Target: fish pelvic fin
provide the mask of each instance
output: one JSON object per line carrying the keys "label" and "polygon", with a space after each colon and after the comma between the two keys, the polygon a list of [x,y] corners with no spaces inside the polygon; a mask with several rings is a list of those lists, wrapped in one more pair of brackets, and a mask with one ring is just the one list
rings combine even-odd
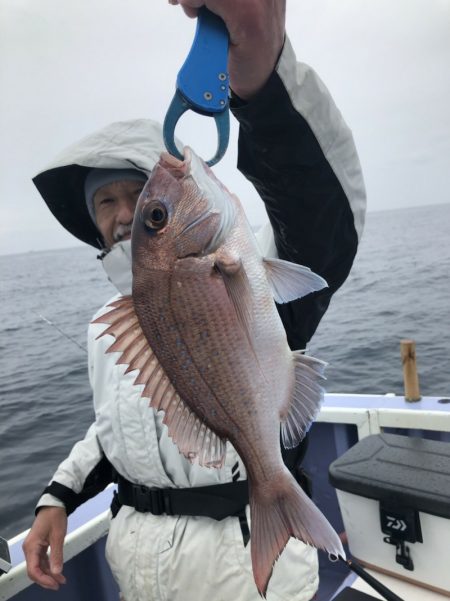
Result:
{"label": "fish pelvic fin", "polygon": [[264,258],[263,263],[265,270],[266,276],[271,287],[273,296],[275,301],[280,304],[286,303],[303,297],[312,292],[318,291],[328,286],[327,282],[323,278],[312,271],[307,267],[281,259],[269,258]]}
{"label": "fish pelvic fin", "polygon": [[271,577],[274,565],[287,543],[290,537],[296,538],[307,544],[315,547],[333,555],[345,557],[345,553],[338,535],[325,517],[299,486],[288,470],[285,468],[274,477],[260,485],[256,485],[250,480],[251,542],[251,552],[253,575],[259,594],[265,599],[269,581]]}
{"label": "fish pelvic fin", "polygon": [[[295,381],[293,395],[285,417],[281,416],[281,430],[283,445],[287,449],[297,446],[301,441],[317,416],[324,398],[324,390],[320,382],[326,379],[324,373],[327,363],[310,356],[304,355],[302,351],[294,351],[292,354],[295,372]],[[286,413],[286,408],[283,409],[281,414]]]}
{"label": "fish pelvic fin", "polygon": [[149,399],[151,407],[156,411],[164,411],[163,423],[167,426],[169,435],[180,451],[191,463],[197,462],[202,466],[219,468],[223,466],[226,450],[226,441],[210,430],[179,396],[149,344],[139,324],[134,308],[132,296],[124,296],[107,306],[110,310],[93,321],[94,324],[108,324],[109,326],[98,335],[97,339],[109,334],[116,339],[107,349],[107,353],[116,352],[120,353],[116,363],[128,365],[125,374],[134,371],[138,371],[133,384],[143,386],[141,397]]}

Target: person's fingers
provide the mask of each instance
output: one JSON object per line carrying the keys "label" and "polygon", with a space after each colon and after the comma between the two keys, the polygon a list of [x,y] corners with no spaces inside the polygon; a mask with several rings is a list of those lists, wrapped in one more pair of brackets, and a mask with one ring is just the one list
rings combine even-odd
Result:
{"label": "person's fingers", "polygon": [[44,573],[45,574],[53,578],[57,583],[62,584],[66,584],[66,579],[62,573],[53,572],[51,568],[50,563],[49,557],[46,552],[41,561],[41,568]]}
{"label": "person's fingers", "polygon": [[[65,530],[60,528],[53,530],[50,539],[50,555],[49,560],[51,573],[53,577],[62,576],[63,562],[63,546],[64,542]],[[60,578],[57,579],[60,581]]]}
{"label": "person's fingers", "polygon": [[182,6],[183,10],[188,17],[192,18],[196,18],[198,14],[198,9],[193,8],[185,6]]}
{"label": "person's fingers", "polygon": [[183,7],[192,8],[198,9],[199,8],[207,3],[205,0],[178,0],[178,4],[182,5]]}
{"label": "person's fingers", "polygon": [[198,8],[206,3],[202,0],[190,0],[187,2],[184,0],[169,0],[169,3],[173,5],[180,5],[187,16],[191,18],[196,18],[198,13]]}
{"label": "person's fingers", "polygon": [[40,562],[40,566],[43,572],[46,574],[50,575],[51,572],[50,567],[49,559],[47,553],[44,554],[46,555],[43,555]]}
{"label": "person's fingers", "polygon": [[[59,507],[44,507],[40,511],[34,522],[32,527],[23,544],[23,549],[27,566],[27,574],[32,581],[47,589],[58,590],[60,584],[65,584],[65,579],[62,574],[64,537],[67,529],[67,516],[65,510]],[[50,545],[50,559],[46,553]]]}
{"label": "person's fingers", "polygon": [[43,548],[37,545],[27,550],[26,554],[27,562],[27,575],[32,581],[47,589],[58,590],[59,586],[58,582],[50,575],[45,573],[42,568],[45,567],[46,550]]}
{"label": "person's fingers", "polygon": [[61,573],[62,574],[54,574],[53,577],[58,583],[59,584],[66,584],[66,580],[65,576]]}

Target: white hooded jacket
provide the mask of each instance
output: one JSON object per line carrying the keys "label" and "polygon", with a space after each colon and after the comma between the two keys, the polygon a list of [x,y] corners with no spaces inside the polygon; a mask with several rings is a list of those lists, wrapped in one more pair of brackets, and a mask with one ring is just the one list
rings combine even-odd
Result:
{"label": "white hooded jacket", "polygon": [[[289,313],[281,314],[292,345],[306,343],[326,309],[331,296],[347,277],[363,227],[365,200],[363,180],[351,134],[321,81],[308,66],[296,63],[292,48],[287,39],[277,68],[268,84],[254,102],[232,109],[241,124],[238,167],[254,182],[266,204],[275,237],[269,225],[261,237],[262,252],[306,264],[327,279],[330,287],[326,293],[314,295]],[[91,323],[88,333],[89,371],[95,410],[95,422],[54,474],[48,492],[41,497],[37,507],[48,505],[76,506],[96,468],[105,460],[130,482],[158,488],[187,488],[229,482],[246,477],[245,468],[234,449],[228,443],[225,465],[220,469],[207,469],[186,460],[169,437],[161,415],[154,412],[140,395],[143,386],[133,386],[136,372],[125,374],[126,365],[116,365],[117,353],[104,353],[114,340],[109,335],[96,339],[107,326]],[[253,580],[249,545],[244,546],[239,519],[231,516],[220,521],[205,517],[154,515],[123,506],[111,523],[107,544],[107,559],[126,601],[232,601],[256,601],[260,599]],[[148,173],[159,158],[162,142],[159,127],[146,119],[113,124],[70,148],[36,178],[35,182],[49,205],[57,206],[67,172],[81,180],[88,167],[136,167]],[[311,601],[318,586],[317,552],[299,541],[291,539],[274,568],[267,595],[269,601]],[[118,273],[122,278],[121,289],[125,292],[129,277],[126,257]],[[286,169],[285,147],[294,166],[291,172]],[[301,192],[302,187],[315,190],[311,198]],[[308,260],[308,250],[311,246],[316,265]],[[308,326],[299,330],[299,314]],[[56,215],[67,228],[66,216]],[[279,135],[274,134],[274,124],[278,120]],[[95,317],[106,311],[103,306]]]}

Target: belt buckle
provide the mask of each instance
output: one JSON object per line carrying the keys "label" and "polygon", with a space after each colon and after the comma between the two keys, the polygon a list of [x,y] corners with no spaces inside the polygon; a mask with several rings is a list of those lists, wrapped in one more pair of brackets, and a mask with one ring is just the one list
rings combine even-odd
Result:
{"label": "belt buckle", "polygon": [[133,485],[133,495],[134,507],[138,512],[144,513],[152,511],[152,499],[150,495],[151,491],[149,488],[143,485]]}
{"label": "belt buckle", "polygon": [[170,514],[170,508],[168,502],[165,501],[164,491],[160,489],[147,487],[144,485],[134,485],[133,490],[133,504],[135,509],[140,512],[145,513],[149,512],[155,515],[161,515],[165,513]]}
{"label": "belt buckle", "polygon": [[165,511],[164,502],[163,491],[159,489],[149,489],[150,494],[151,506],[151,512],[155,515],[162,515]]}

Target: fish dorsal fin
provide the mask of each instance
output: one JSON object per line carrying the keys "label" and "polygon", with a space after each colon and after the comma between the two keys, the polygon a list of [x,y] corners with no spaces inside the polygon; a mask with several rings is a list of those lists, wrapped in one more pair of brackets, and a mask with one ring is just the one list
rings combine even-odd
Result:
{"label": "fish dorsal fin", "polygon": [[263,263],[266,273],[267,278],[271,286],[274,299],[277,303],[285,303],[302,297],[308,294],[322,289],[328,286],[326,281],[320,276],[313,272],[307,267],[280,259],[270,258],[264,258]]}
{"label": "fish dorsal fin", "polygon": [[138,369],[134,384],[144,386],[141,397],[150,399],[150,406],[157,411],[164,411],[163,423],[168,427],[168,433],[182,454],[193,463],[197,460],[200,465],[211,467],[222,467],[225,457],[226,443],[206,426],[204,422],[194,413],[180,397],[167,376],[147,340],[139,324],[134,308],[132,296],[124,296],[108,305],[111,310],[97,318],[92,323],[110,325],[97,338],[110,334],[115,338],[115,342],[107,349],[106,353],[121,352],[116,364],[128,364],[125,374]]}
{"label": "fish dorsal fin", "polygon": [[321,380],[325,380],[324,371],[327,364],[315,358],[303,354],[303,351],[294,351],[292,354],[294,363],[295,375],[295,382],[292,400],[288,408],[284,407],[282,413],[288,412],[282,423],[281,429],[283,445],[287,449],[297,446],[302,440],[318,413],[323,400],[324,390],[320,383]]}

